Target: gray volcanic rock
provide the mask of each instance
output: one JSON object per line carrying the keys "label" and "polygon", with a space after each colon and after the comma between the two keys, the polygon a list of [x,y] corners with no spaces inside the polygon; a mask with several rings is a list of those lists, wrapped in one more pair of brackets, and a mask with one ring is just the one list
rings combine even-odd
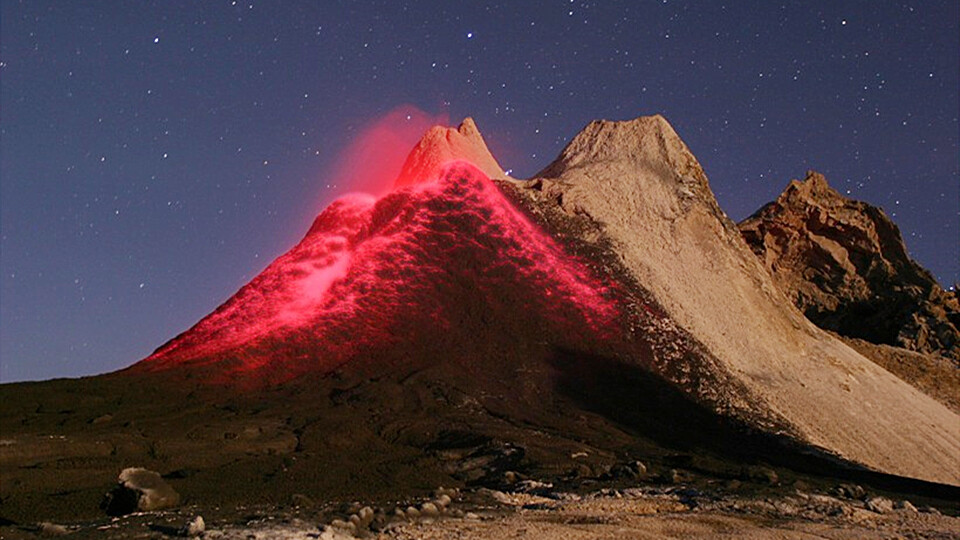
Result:
{"label": "gray volcanic rock", "polygon": [[158,473],[142,468],[128,468],[123,470],[119,476],[118,483],[115,487],[105,498],[102,504],[103,509],[110,515],[116,516],[123,515],[138,511],[151,511],[178,506],[180,499],[179,495]]}
{"label": "gray volcanic rock", "polygon": [[[557,235],[567,234],[551,216],[564,215],[583,219],[598,226],[596,231],[585,226],[579,240],[615,254],[624,272],[623,284],[646,292],[668,317],[704,348],[706,353],[656,360],[654,370],[698,370],[711,363],[710,371],[728,376],[713,381],[717,391],[725,399],[725,412],[768,432],[775,432],[878,471],[956,485],[960,483],[960,465],[956,458],[960,442],[960,417],[943,405],[895,377],[809,322],[785,297],[743,239],[736,225],[720,210],[700,165],[664,118],[656,115],[623,122],[594,121],[575,137],[556,160],[531,181],[516,183],[521,201],[532,213],[541,215]],[[705,401],[696,384],[678,385],[701,402]]]}
{"label": "gray volcanic rock", "polygon": [[909,257],[899,230],[881,209],[859,201],[850,200],[832,189],[822,175],[811,170],[803,181],[793,180],[779,197],[739,224],[743,236],[771,274],[779,287],[811,321],[821,327],[878,344],[894,345],[920,352],[941,354],[960,362],[960,303],[955,292],[944,291],[932,275]]}

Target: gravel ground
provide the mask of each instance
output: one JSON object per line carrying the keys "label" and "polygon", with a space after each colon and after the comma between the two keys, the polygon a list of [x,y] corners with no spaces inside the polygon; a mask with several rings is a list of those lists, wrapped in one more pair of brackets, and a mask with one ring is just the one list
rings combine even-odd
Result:
{"label": "gravel ground", "polygon": [[181,508],[176,511],[141,513],[97,522],[0,527],[0,538],[34,538],[64,535],[73,538],[162,538],[186,537],[189,524],[194,522],[194,536],[210,539],[336,539],[359,538],[408,540],[417,539],[593,539],[684,538],[831,538],[883,539],[892,538],[960,538],[960,518],[945,515],[932,508],[917,509],[908,501],[896,501],[878,497],[858,499],[795,490],[776,497],[754,498],[712,494],[681,486],[607,489],[581,495],[553,491],[535,486],[525,492],[508,493],[485,489],[463,492],[440,489],[434,498],[375,508],[353,504],[305,508],[239,508],[232,511],[211,510],[201,530],[197,530],[197,508]]}

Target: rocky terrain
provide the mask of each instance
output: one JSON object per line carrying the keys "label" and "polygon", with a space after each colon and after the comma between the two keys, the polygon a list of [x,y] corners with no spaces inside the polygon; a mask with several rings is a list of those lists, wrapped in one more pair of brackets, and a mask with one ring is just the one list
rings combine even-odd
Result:
{"label": "rocky terrain", "polygon": [[960,415],[935,374],[905,384],[894,360],[884,369],[809,321],[796,309],[717,204],[701,167],[665,119],[659,116],[589,124],[545,170],[529,181],[506,178],[470,119],[455,129],[436,127],[412,150],[392,192],[380,198],[353,196],[334,202],[317,218],[305,238],[204,319],[129,369],[92,378],[0,385],[0,535],[54,534],[161,537],[191,534],[190,525],[211,537],[334,537],[350,534],[390,537],[492,537],[523,529],[533,537],[773,535],[879,536],[895,530],[942,536],[953,534],[960,491]]}
{"label": "rocky terrain", "polygon": [[950,358],[960,367],[960,304],[955,291],[945,291],[931,274],[910,258],[898,228],[881,209],[862,202],[848,199],[830,187],[823,175],[810,171],[803,181],[793,180],[779,197],[739,224],[743,236],[771,274],[778,286],[808,318],[819,326],[849,337],[862,339],[875,344],[892,345],[918,352],[938,354]]}
{"label": "rocky terrain", "polygon": [[232,512],[206,508],[206,519],[193,507],[133,514],[110,519],[98,519],[67,525],[47,522],[27,527],[2,527],[5,538],[33,538],[69,535],[73,538],[140,538],[201,537],[215,539],[304,539],[346,540],[358,537],[384,540],[545,538],[554,539],[635,538],[862,539],[920,538],[956,538],[960,533],[960,517],[946,515],[931,506],[918,506],[910,501],[865,493],[859,485],[843,484],[829,493],[819,493],[798,479],[777,492],[768,488],[757,490],[735,480],[712,486],[670,485],[650,482],[574,492],[555,489],[553,485],[525,479],[511,490],[438,488],[430,498],[393,501],[384,506],[357,503],[319,503],[304,494],[295,494],[286,506],[246,505]]}

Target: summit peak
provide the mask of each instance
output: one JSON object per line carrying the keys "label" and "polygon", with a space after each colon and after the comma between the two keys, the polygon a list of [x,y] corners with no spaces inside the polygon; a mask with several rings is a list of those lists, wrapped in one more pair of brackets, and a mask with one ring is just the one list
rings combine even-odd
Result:
{"label": "summit peak", "polygon": [[395,183],[395,187],[403,187],[433,178],[442,170],[445,164],[454,161],[468,161],[489,177],[494,178],[502,178],[506,175],[489,150],[474,120],[467,116],[457,128],[438,126],[434,126],[427,131],[409,154]]}
{"label": "summit peak", "polygon": [[555,160],[536,176],[550,178],[561,176],[567,170],[574,169],[586,164],[607,163],[632,163],[636,165],[666,167],[680,175],[695,178],[706,187],[706,180],[700,165],[668,121],[662,115],[657,114],[621,121],[596,120],[589,123],[576,135]]}

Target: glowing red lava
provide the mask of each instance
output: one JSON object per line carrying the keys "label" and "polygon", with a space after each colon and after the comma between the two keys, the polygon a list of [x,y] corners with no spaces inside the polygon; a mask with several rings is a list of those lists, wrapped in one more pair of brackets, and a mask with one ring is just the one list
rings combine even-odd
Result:
{"label": "glowing red lava", "polygon": [[513,206],[487,176],[468,162],[453,162],[432,179],[398,189],[381,198],[355,194],[336,201],[318,216],[304,240],[280,257],[218,309],[139,364],[134,369],[158,370],[180,365],[215,365],[225,380],[251,374],[279,381],[306,372],[324,372],[374,351],[435,345],[441,339],[484,340],[486,332],[508,332],[503,325],[534,324],[542,335],[569,341],[610,328],[618,310],[605,287],[594,279],[585,264],[565,254],[561,246]]}

